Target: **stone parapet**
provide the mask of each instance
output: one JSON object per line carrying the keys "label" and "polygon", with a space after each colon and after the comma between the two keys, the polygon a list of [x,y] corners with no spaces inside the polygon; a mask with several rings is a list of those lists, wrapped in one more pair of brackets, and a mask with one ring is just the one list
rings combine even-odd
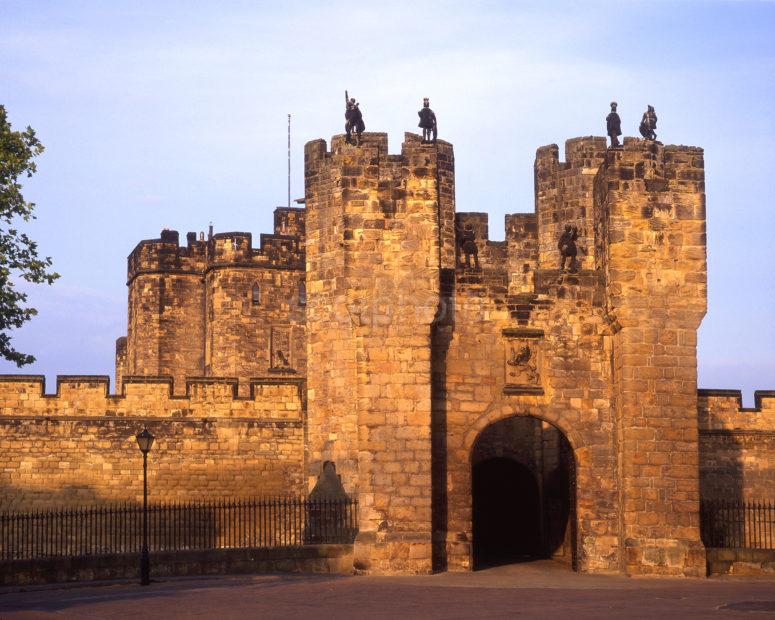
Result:
{"label": "stone parapet", "polygon": [[756,431],[775,432],[775,391],[769,390],[758,390],[754,392],[755,407],[751,408],[742,407],[742,393],[738,390],[727,390],[699,389],[698,394],[699,398],[698,407],[700,430]]}
{"label": "stone parapet", "polygon": [[594,267],[594,184],[606,155],[606,140],[602,137],[589,136],[566,140],[565,146],[565,162],[559,162],[559,149],[556,144],[541,147],[537,150],[534,168],[536,191],[536,213],[538,221],[538,266],[543,269],[558,268],[560,260],[558,241],[566,225],[574,226],[579,234],[576,243],[578,250],[577,259],[581,268],[590,269]]}
{"label": "stone parapet", "polygon": [[166,273],[201,275],[208,269],[231,266],[278,268],[304,270],[305,208],[277,207],[274,214],[274,232],[270,234],[261,234],[259,247],[253,247],[252,234],[248,232],[227,232],[210,235],[207,240],[197,240],[195,233],[188,233],[186,246],[179,245],[179,231],[164,229],[159,238],[140,241],[128,257],[127,276],[129,285],[138,275]]}
{"label": "stone parapet", "polygon": [[61,418],[66,417],[117,417],[141,420],[148,418],[261,418],[302,421],[306,399],[304,379],[279,379],[255,380],[250,383],[250,395],[244,398],[237,395],[237,380],[226,378],[194,378],[187,380],[184,395],[174,395],[172,377],[125,377],[119,394],[109,395],[109,376],[58,376],[55,394],[45,394],[45,377],[34,375],[0,375],[0,417],[14,418],[29,417]]}
{"label": "stone parapet", "polygon": [[699,391],[698,413],[700,440],[700,474],[701,494],[703,499],[734,501],[772,501],[775,496],[775,391],[755,391],[755,407],[751,408],[742,407],[742,393],[737,390],[711,390],[703,389]]}

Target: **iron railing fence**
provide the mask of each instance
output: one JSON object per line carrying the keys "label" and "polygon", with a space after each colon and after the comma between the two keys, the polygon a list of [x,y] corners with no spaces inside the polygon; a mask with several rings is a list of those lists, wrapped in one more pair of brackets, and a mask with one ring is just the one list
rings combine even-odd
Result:
{"label": "iron railing fence", "polygon": [[[213,549],[298,547],[307,544],[351,544],[357,532],[357,500],[348,498],[314,499],[295,497],[271,497],[172,503],[153,503],[148,506],[148,544],[150,552],[159,551],[207,550]],[[20,513],[0,513],[0,560],[34,559],[73,556],[89,556],[141,552],[143,505],[131,504],[111,505]]]}
{"label": "iron railing fence", "polygon": [[707,547],[762,549],[775,549],[775,501],[751,501],[705,500],[701,504],[701,531],[703,543]]}

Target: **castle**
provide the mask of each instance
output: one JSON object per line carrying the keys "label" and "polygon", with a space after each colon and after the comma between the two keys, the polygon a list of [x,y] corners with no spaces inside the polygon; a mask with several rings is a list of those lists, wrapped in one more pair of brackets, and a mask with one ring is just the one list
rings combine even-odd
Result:
{"label": "castle", "polygon": [[[739,391],[698,390],[696,340],[707,302],[703,149],[628,138],[620,148],[608,148],[602,136],[568,139],[562,161],[556,144],[538,148],[535,161],[535,213],[506,215],[506,241],[489,241],[487,214],[455,211],[454,147],[445,141],[426,144],[407,133],[399,155],[389,153],[386,133],[363,133],[360,146],[347,144],[343,135],[306,144],[304,208],[277,208],[274,234],[263,234],[255,248],[250,233],[188,234],[183,246],[174,230],[138,244],[128,259],[128,332],[116,344],[116,395],[110,394],[107,376],[60,377],[55,395],[46,394],[41,376],[6,376],[0,379],[0,442],[6,454],[1,510],[137,498],[140,469],[132,436],[144,424],[158,437],[149,472],[155,500],[269,493],[308,493],[332,462],[346,492],[360,499],[359,532],[353,548],[353,567],[377,573],[470,570],[478,560],[502,553],[552,555],[582,571],[645,574],[705,575],[705,551],[700,538],[700,499],[767,498],[775,482],[775,392],[756,392],[756,409],[742,409]],[[565,230],[573,230],[577,256],[566,264],[557,243]]]}

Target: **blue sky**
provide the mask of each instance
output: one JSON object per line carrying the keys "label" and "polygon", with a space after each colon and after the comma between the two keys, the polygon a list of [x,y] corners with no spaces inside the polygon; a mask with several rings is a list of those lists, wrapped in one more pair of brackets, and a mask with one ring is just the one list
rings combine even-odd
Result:
{"label": "blue sky", "polygon": [[[139,239],[156,237],[162,227],[201,231],[212,221],[216,230],[271,231],[273,207],[286,201],[286,113],[294,114],[292,197],[303,195],[302,152],[304,142],[341,132],[343,89],[360,100],[368,130],[389,132],[392,151],[398,152],[404,131],[416,131],[416,111],[425,95],[438,115],[440,136],[455,144],[458,211],[489,211],[491,238],[502,239],[504,213],[533,211],[532,161],[537,147],[582,135],[602,135],[609,101],[617,99],[625,135],[637,135],[637,123],[647,103],[656,106],[659,138],[666,143],[698,145],[706,149],[709,271],[709,310],[699,337],[699,386],[743,389],[746,402],[752,403],[752,389],[775,388],[775,189],[772,148],[775,132],[775,2],[379,2],[57,2],[0,0],[0,99],[15,127],[33,126],[46,146],[36,177],[26,184],[26,197],[37,202],[39,219],[28,228],[63,277],[52,287],[37,287],[30,298],[41,314],[14,335],[18,347],[39,359],[21,372],[45,374],[113,374],[113,340],[126,332],[126,257]],[[14,365],[0,362],[0,372],[20,372]]]}

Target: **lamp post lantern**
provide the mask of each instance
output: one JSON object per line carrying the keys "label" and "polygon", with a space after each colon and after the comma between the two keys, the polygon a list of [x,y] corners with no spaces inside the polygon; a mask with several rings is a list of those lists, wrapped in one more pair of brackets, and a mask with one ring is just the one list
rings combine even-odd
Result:
{"label": "lamp post lantern", "polygon": [[135,436],[139,447],[143,455],[143,532],[140,571],[140,585],[149,585],[150,579],[148,540],[147,479],[147,456],[154,441],[154,437],[149,431],[145,428]]}

